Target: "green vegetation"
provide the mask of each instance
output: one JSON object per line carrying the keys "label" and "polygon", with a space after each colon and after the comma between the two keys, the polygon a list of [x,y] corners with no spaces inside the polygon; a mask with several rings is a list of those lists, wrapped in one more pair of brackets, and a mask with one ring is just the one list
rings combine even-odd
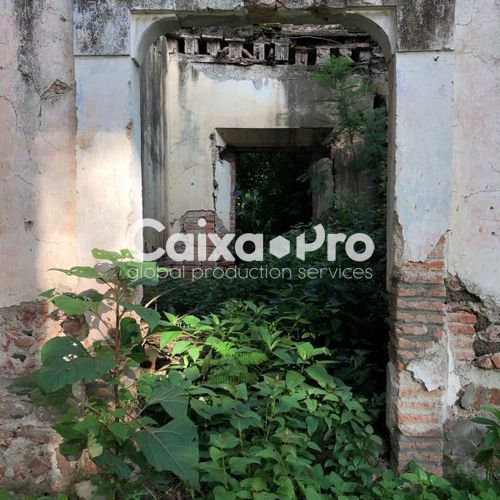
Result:
{"label": "green vegetation", "polygon": [[238,233],[260,233],[271,237],[284,233],[296,224],[309,222],[312,216],[311,197],[308,193],[308,179],[304,178],[304,172],[308,172],[311,161],[311,156],[309,152],[286,151],[239,153],[237,159],[236,221]]}
{"label": "green vegetation", "polygon": [[[101,471],[94,479],[97,494],[110,498],[175,498],[178,492],[183,497],[225,499],[416,498],[494,499],[498,494],[492,483],[459,476],[451,482],[415,468],[400,477],[378,466],[382,440],[374,431],[369,401],[353,392],[341,378],[332,374],[338,361],[331,349],[316,346],[315,326],[298,311],[280,311],[279,305],[267,306],[248,301],[227,301],[218,313],[203,316],[164,314],[128,301],[137,285],[156,285],[155,264],[132,261],[127,250],[119,253],[94,250],[94,257],[106,263],[97,267],[75,267],[62,272],[104,283],[109,290],[104,294],[91,290],[79,294],[48,292],[44,294],[67,315],[97,314],[107,327],[104,339],[96,341],[88,348],[71,336],[55,337],[43,347],[41,368],[30,376],[18,380],[12,390],[29,395],[35,402],[62,410],[62,416],[54,428],[64,438],[59,450],[65,455],[77,458],[84,450]],[[491,410],[495,419],[480,420],[489,428],[484,453],[479,457],[493,476],[491,459],[498,456],[498,410]],[[159,372],[142,367],[153,344],[159,352],[167,350],[170,363]],[[87,398],[76,398],[72,393],[72,385],[87,383]]]}

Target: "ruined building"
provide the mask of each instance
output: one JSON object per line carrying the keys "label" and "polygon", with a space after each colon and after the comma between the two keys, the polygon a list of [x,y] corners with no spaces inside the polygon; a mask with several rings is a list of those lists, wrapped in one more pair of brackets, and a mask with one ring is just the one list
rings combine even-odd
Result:
{"label": "ruined building", "polygon": [[401,470],[413,459],[431,471],[441,472],[447,456],[467,466],[482,436],[470,419],[485,403],[500,404],[500,154],[498,150],[500,91],[498,1],[438,0],[429,3],[416,0],[190,0],[5,0],[1,3],[0,82],[0,247],[2,256],[0,307],[0,486],[26,491],[53,491],[65,487],[76,467],[56,452],[57,435],[49,429],[53,416],[6,392],[10,380],[37,367],[40,346],[50,337],[79,327],[60,319],[37,294],[48,288],[74,289],[75,280],[47,270],[90,262],[91,248],[124,249],[128,228],[145,216],[157,218],[166,226],[165,234],[145,233],[144,240],[151,248],[162,244],[169,233],[188,228],[194,214],[205,213],[209,222],[226,230],[234,228],[235,151],[282,147],[310,150],[311,164],[337,162],[335,182],[366,189],[328,150],[329,118],[318,105],[323,90],[310,82],[310,71],[328,55],[345,55],[364,64],[377,89],[373,99],[387,103],[389,119],[388,220],[388,287],[391,295],[390,360],[387,369],[387,424],[390,432],[393,463]]}

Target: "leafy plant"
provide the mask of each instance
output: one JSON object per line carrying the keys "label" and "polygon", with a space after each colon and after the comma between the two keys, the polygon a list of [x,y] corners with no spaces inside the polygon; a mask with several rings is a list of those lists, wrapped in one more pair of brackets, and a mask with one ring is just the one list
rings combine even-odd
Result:
{"label": "leafy plant", "polygon": [[386,128],[386,111],[384,107],[374,108],[370,105],[369,96],[377,91],[375,86],[369,83],[366,73],[366,69],[363,65],[354,63],[348,57],[330,57],[319,67],[312,76],[319,84],[329,89],[330,94],[326,101],[329,106],[331,115],[337,119],[333,131],[336,148],[341,148],[346,152],[355,168],[362,169],[379,179],[385,169],[387,151]]}
{"label": "leafy plant", "polygon": [[500,409],[492,406],[485,406],[484,410],[490,414],[493,418],[479,417],[472,418],[472,421],[480,424],[486,426],[487,430],[483,444],[483,448],[476,456],[476,462],[485,467],[487,478],[491,479],[499,472],[498,467],[500,459]]}
{"label": "leafy plant", "polygon": [[182,373],[191,398],[189,405],[200,432],[200,464],[202,489],[206,498],[311,498],[324,493],[333,493],[342,485],[353,489],[370,484],[381,443],[370,424],[371,417],[363,408],[364,400],[356,397],[342,381],[329,374],[328,367],[334,363],[331,352],[326,348],[317,348],[309,341],[313,338],[309,323],[295,313],[279,314],[276,308],[259,305],[249,301],[233,301],[225,304],[219,315],[212,314],[197,321],[190,317],[188,326],[185,318],[167,315],[173,325],[181,325],[189,339],[175,340],[170,347],[177,359],[172,366]]}
{"label": "leafy plant", "polygon": [[[59,450],[66,456],[76,457],[85,451],[102,473],[98,493],[117,498],[123,493],[136,488],[138,483],[150,481],[152,477],[159,482],[165,482],[163,471],[171,472],[194,488],[198,485],[198,450],[196,425],[187,417],[187,394],[184,386],[172,376],[155,382],[151,391],[142,391],[140,363],[148,359],[144,349],[146,338],[166,328],[171,332],[175,330],[170,323],[163,320],[158,312],[132,302],[137,285],[158,285],[157,264],[146,262],[134,262],[129,251],[113,252],[94,249],[93,256],[100,262],[94,267],[77,266],[67,270],[58,269],[67,275],[94,280],[101,291],[92,289],[81,293],[58,293],[53,289],[42,294],[51,300],[55,306],[69,316],[84,315],[93,322],[98,322],[100,337],[88,346],[71,336],[56,337],[48,341],[41,350],[41,368],[29,376],[18,380],[12,389],[27,394],[34,400],[63,410],[63,415],[54,428],[64,438]],[[165,411],[160,423],[142,412],[157,401]],[[87,397],[75,398],[71,393],[76,384],[87,384]]]}

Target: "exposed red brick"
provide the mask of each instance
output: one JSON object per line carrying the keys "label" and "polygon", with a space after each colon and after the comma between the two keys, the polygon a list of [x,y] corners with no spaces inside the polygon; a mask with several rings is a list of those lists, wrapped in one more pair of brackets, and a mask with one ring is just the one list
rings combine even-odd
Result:
{"label": "exposed red brick", "polygon": [[428,255],[428,259],[443,259],[444,255],[444,250],[446,241],[445,236],[442,236],[436,245],[433,249]]}
{"label": "exposed red brick", "polygon": [[408,270],[404,269],[401,273],[401,281],[410,284],[438,284],[443,282],[443,277],[442,273],[438,272],[428,271],[420,271]]}
{"label": "exposed red brick", "polygon": [[435,401],[442,397],[443,393],[443,389],[437,389],[432,391],[428,391],[423,388],[419,389],[404,389],[400,390],[398,394],[400,398],[411,398],[424,396],[428,401]]}
{"label": "exposed red brick", "polygon": [[399,414],[397,419],[400,424],[439,424],[442,422],[438,416],[430,414],[428,415],[416,414],[410,413],[408,414]]}
{"label": "exposed red brick", "polygon": [[393,290],[396,297],[431,297],[442,298],[446,297],[446,291],[444,286],[435,286],[437,285],[428,286],[408,285],[403,283],[399,283]]}
{"label": "exposed red brick", "polygon": [[420,351],[432,348],[435,344],[435,342],[431,340],[423,340],[418,337],[410,338],[412,339],[398,337],[400,338],[394,339],[393,344],[398,348],[418,348]]}
{"label": "exposed red brick", "polygon": [[436,259],[434,260],[427,260],[423,262],[409,262],[405,264],[405,268],[412,269],[420,271],[421,270],[444,270],[444,261],[440,259]]}
{"label": "exposed red brick", "polygon": [[421,324],[415,325],[406,324],[402,324],[395,327],[395,331],[397,334],[406,335],[421,335],[425,334],[429,331],[428,330],[426,326]]}
{"label": "exposed red brick", "polygon": [[474,335],[475,333],[475,329],[473,325],[472,324],[468,324],[458,323],[448,322],[447,324],[449,332],[452,334],[469,335]]}
{"label": "exposed red brick", "polygon": [[436,452],[432,452],[418,451],[416,449],[414,453],[407,453],[401,452],[398,454],[398,458],[399,462],[408,463],[412,461],[421,462],[441,463],[443,459],[442,453]]}
{"label": "exposed red brick", "polygon": [[28,326],[36,317],[37,312],[35,307],[33,306],[27,306],[20,309],[17,314],[17,318],[24,324],[22,325]]}
{"label": "exposed red brick", "polygon": [[452,312],[448,313],[448,318],[449,322],[456,323],[475,324],[477,320],[476,316],[474,314],[464,311],[460,311],[458,312]]}
{"label": "exposed red brick", "polygon": [[500,406],[500,389],[489,389],[488,403],[495,406]]}
{"label": "exposed red brick", "polygon": [[395,320],[398,321],[408,322],[427,323],[442,324],[445,316],[435,313],[428,312],[430,313],[416,312],[418,311],[412,312],[406,311],[396,310],[395,316]]}
{"label": "exposed red brick", "polygon": [[493,369],[494,366],[492,361],[489,355],[485,355],[479,357],[474,360],[474,365],[480,368],[485,369]]}
{"label": "exposed red brick", "polygon": [[438,406],[442,403],[440,401],[436,401],[433,397],[433,399],[428,401],[409,400],[402,400],[398,404],[398,408],[404,413],[417,412],[423,410],[428,410],[435,411],[437,406]]}
{"label": "exposed red brick", "polygon": [[17,347],[26,349],[27,348],[31,347],[35,342],[34,338],[29,336],[23,335],[14,339],[14,343]]}
{"label": "exposed red brick", "polygon": [[429,311],[442,311],[444,306],[442,301],[420,301],[401,299],[396,300],[396,307],[403,309],[411,309]]}
{"label": "exposed red brick", "polygon": [[27,464],[27,466],[31,474],[35,477],[39,477],[47,473],[50,469],[50,465],[40,460],[39,458],[35,457]]}

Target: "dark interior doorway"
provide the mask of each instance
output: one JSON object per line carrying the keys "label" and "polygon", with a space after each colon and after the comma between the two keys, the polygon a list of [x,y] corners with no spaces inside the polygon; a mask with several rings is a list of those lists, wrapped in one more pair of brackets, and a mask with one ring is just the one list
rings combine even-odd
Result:
{"label": "dark interior doorway", "polygon": [[235,202],[236,220],[236,230],[237,234],[248,233],[261,233],[268,237],[273,237],[284,233],[296,225],[308,223],[312,217],[313,210],[310,183],[310,169],[312,153],[308,150],[271,150],[269,151],[240,151],[235,154],[236,174]]}

